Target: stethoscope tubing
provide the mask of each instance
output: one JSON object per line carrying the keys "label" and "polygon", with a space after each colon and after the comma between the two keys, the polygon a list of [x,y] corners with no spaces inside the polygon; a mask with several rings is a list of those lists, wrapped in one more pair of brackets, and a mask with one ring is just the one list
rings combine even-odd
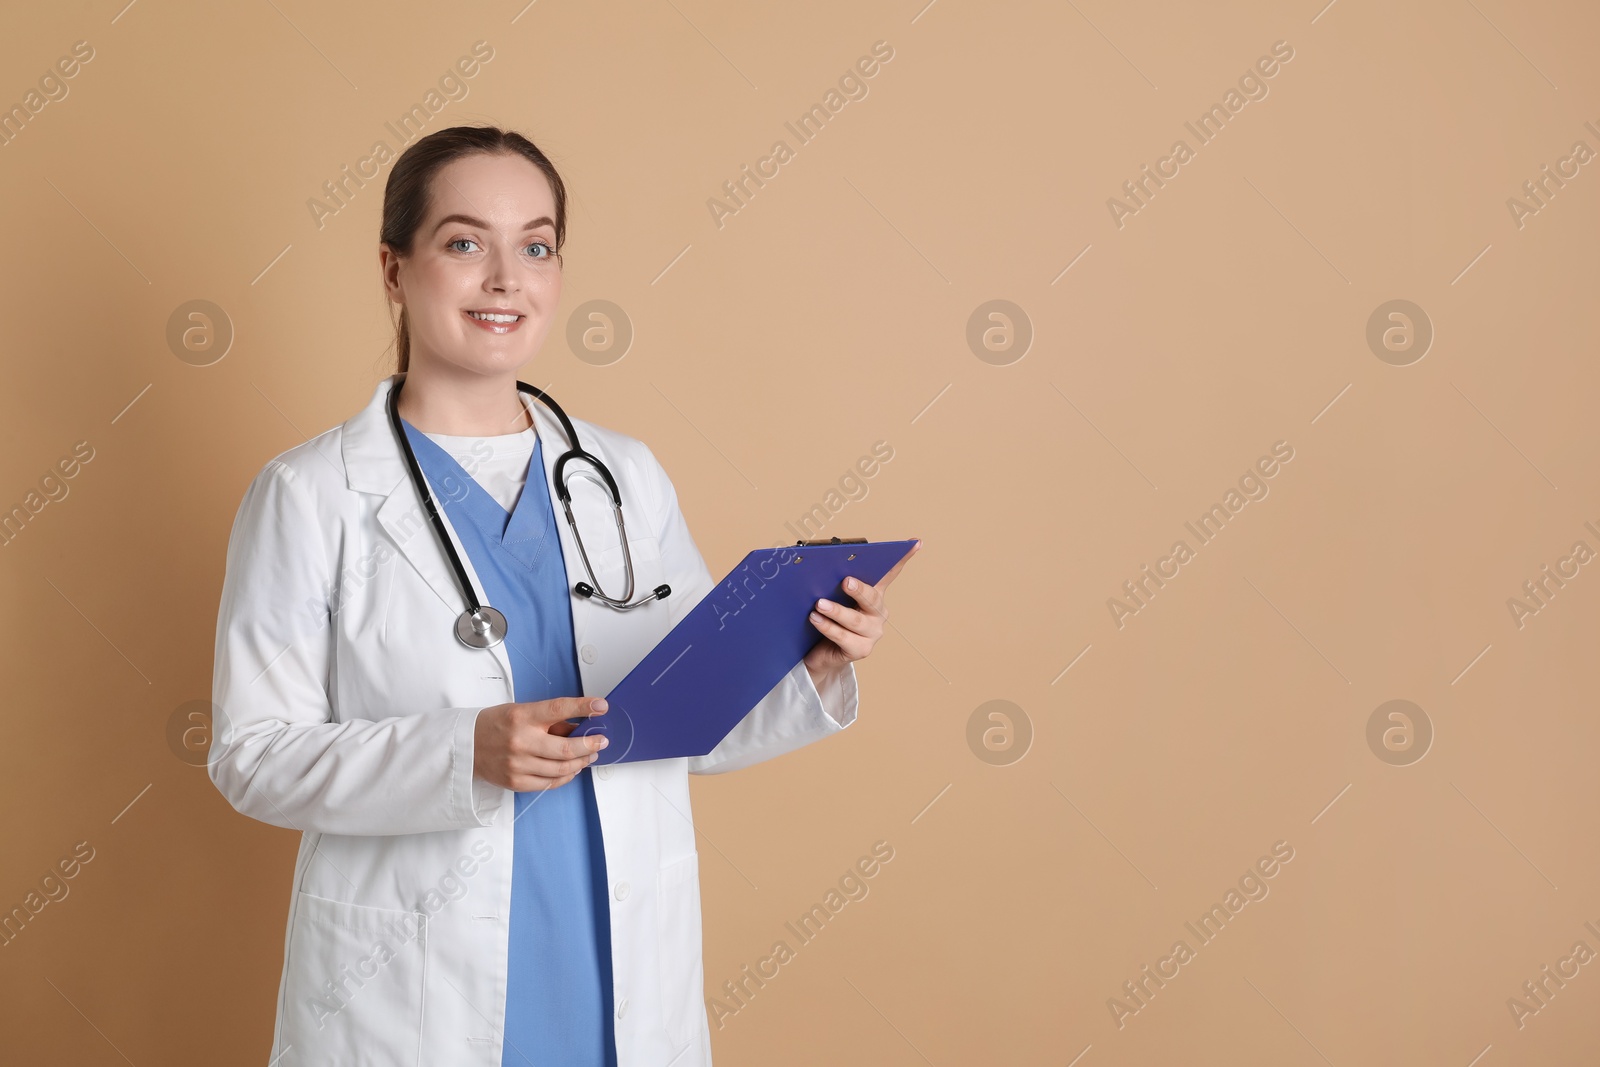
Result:
{"label": "stethoscope tubing", "polygon": [[[634,572],[626,532],[619,486],[604,463],[581,447],[573,424],[558,403],[543,390],[518,380],[517,388],[545,404],[559,420],[570,446],[556,461],[553,470],[558,496],[590,582],[579,582],[573,591],[579,597],[594,598],[622,611],[670,596],[670,585],[657,585],[650,595],[633,602]],[[626,578],[624,595],[618,600],[601,592],[572,512],[570,491],[565,478],[565,466],[574,459],[586,461],[600,474],[610,494],[623,552]],[[422,501],[439,542],[448,559],[468,608],[457,620],[456,633],[470,647],[487,648],[503,640],[507,625],[503,614],[479,601],[416,459],[398,412],[398,397],[405,380],[401,374],[392,387],[387,400],[388,415],[405,460],[408,474]]]}

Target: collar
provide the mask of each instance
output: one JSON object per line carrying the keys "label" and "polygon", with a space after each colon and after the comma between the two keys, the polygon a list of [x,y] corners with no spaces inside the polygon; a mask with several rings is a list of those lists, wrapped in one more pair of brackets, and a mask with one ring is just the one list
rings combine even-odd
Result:
{"label": "collar", "polygon": [[[388,496],[407,478],[407,470],[387,412],[387,401],[394,384],[405,376],[402,372],[380,380],[367,406],[343,425],[342,450],[349,489]],[[518,395],[532,412],[538,438],[562,445],[555,453],[564,452],[567,447],[564,430],[549,408],[532,397],[523,395],[519,390]],[[546,463],[550,462],[551,450],[545,449]]]}

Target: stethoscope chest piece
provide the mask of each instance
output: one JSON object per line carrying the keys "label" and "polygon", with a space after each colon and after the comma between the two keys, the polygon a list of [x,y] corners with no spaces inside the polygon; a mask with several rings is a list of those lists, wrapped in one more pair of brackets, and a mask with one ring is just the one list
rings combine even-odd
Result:
{"label": "stethoscope chest piece", "polygon": [[475,610],[464,611],[458,618],[455,627],[456,635],[462,643],[472,648],[485,649],[498,645],[503,641],[507,632],[507,621],[503,613],[488,605],[481,605]]}

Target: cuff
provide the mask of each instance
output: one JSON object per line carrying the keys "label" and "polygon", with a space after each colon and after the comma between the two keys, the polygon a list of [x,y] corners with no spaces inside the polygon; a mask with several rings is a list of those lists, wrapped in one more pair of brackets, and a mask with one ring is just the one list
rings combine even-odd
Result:
{"label": "cuff", "polygon": [[819,704],[828,719],[823,724],[829,733],[844,729],[854,722],[858,714],[859,696],[856,673],[852,662],[825,680],[820,689],[802,662],[800,670],[801,679],[796,679],[809,706],[814,701]]}
{"label": "cuff", "polygon": [[462,825],[490,826],[500,807],[505,790],[474,776],[475,732],[476,719],[482,708],[459,709],[454,728],[452,741],[451,806]]}
{"label": "cuff", "polygon": [[502,798],[507,790],[474,776],[472,782],[474,810],[478,823],[485,826],[492,824],[502,802]]}

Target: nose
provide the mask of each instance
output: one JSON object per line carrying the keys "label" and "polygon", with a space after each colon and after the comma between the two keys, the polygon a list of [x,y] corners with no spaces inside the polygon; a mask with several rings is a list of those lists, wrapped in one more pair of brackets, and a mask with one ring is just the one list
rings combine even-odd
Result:
{"label": "nose", "polygon": [[496,249],[485,259],[486,267],[485,287],[493,291],[505,293],[518,291],[520,288],[515,257],[519,254],[512,242],[497,242]]}

